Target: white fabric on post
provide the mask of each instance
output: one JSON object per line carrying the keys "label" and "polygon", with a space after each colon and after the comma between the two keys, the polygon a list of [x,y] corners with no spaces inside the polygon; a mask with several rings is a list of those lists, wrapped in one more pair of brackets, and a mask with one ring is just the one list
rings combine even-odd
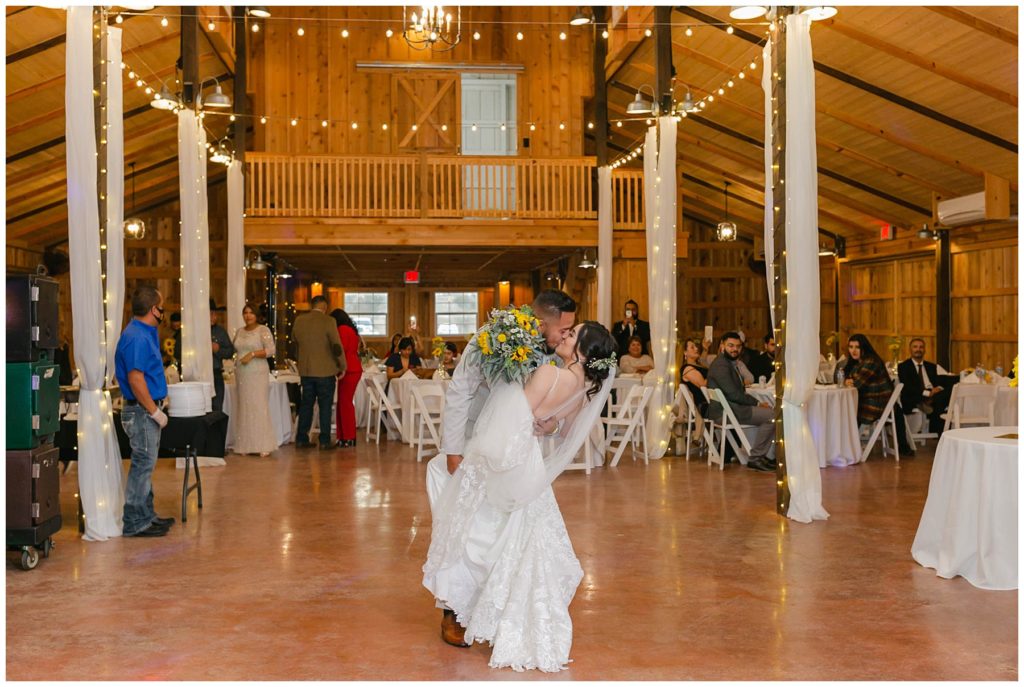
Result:
{"label": "white fabric on post", "polygon": [[209,253],[206,196],[206,164],[205,131],[200,120],[192,110],[182,109],[178,114],[179,160],[179,176],[181,207],[181,236],[180,243],[181,267],[182,333],[182,376],[184,381],[196,381],[213,382],[212,353],[209,308]]}
{"label": "white fabric on post", "polygon": [[820,309],[819,264],[817,250],[817,183],[814,70],[810,39],[810,18],[802,13],[786,17],[786,87],[785,200],[786,206],[785,239],[787,290],[784,350],[786,381],[783,399],[785,458],[791,497],[787,516],[797,521],[806,522],[829,517],[822,504],[821,476],[816,451],[807,416],[807,404],[814,387],[818,369]]}
{"label": "white fabric on post", "polygon": [[228,228],[227,251],[227,289],[226,293],[227,321],[227,330],[231,335],[244,325],[241,311],[245,304],[245,287],[246,273],[243,265],[245,252],[244,243],[244,180],[241,161],[235,160],[227,167],[227,224]]}
{"label": "white fabric on post", "polygon": [[121,461],[113,421],[111,398],[104,390],[107,359],[105,338],[97,186],[97,156],[95,132],[92,7],[76,6],[67,9],[65,108],[75,116],[66,116],[66,141],[70,274],[76,366],[80,376],[79,418],[78,422],[79,488],[85,519],[84,540],[101,541],[122,535],[123,498]]}
{"label": "white fabric on post", "polygon": [[612,170],[608,165],[598,168],[598,231],[597,284],[597,320],[610,330],[612,326],[612,269],[613,237],[612,192]]}
{"label": "white fabric on post", "polygon": [[674,117],[658,117],[657,128],[649,128],[645,150],[644,177],[646,220],[648,276],[649,316],[651,332],[651,351],[654,362],[653,374],[656,380],[655,389],[648,408],[645,439],[649,458],[659,459],[666,453],[673,420],[671,405],[675,387],[676,279],[676,122]]}
{"label": "white fabric on post", "polygon": [[107,80],[107,137],[106,184],[107,188],[106,211],[106,349],[107,353],[106,374],[107,385],[115,381],[115,359],[116,347],[122,327],[125,298],[125,278],[123,221],[124,217],[124,150],[123,127],[123,90],[121,78],[122,28],[108,27],[106,76]]}
{"label": "white fabric on post", "polygon": [[776,328],[774,302],[774,226],[773,173],[772,166],[773,151],[772,120],[770,114],[774,109],[772,105],[772,87],[771,76],[772,42],[768,40],[762,52],[762,78],[761,83],[764,93],[764,161],[764,241],[767,293],[772,329]]}

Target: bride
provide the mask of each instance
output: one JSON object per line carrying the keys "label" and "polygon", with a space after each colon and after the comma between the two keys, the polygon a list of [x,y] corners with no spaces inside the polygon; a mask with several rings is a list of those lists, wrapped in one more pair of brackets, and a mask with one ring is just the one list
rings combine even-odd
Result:
{"label": "bride", "polygon": [[[422,582],[465,629],[465,643],[488,642],[493,647],[489,665],[494,668],[537,669],[551,673],[568,667],[573,626],[567,609],[583,576],[550,484],[573,459],[599,418],[614,377],[615,343],[608,331],[598,323],[588,321],[573,328],[554,352],[564,361],[564,370],[550,364],[539,367],[524,385],[502,383],[493,388],[477,422],[477,431],[466,448],[463,461],[432,506],[432,536]],[[545,457],[535,429],[556,427],[561,442]]]}

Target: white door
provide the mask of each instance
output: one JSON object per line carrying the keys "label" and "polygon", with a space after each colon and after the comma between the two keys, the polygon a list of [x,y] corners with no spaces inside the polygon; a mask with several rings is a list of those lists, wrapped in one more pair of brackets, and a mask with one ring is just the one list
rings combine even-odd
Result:
{"label": "white door", "polygon": [[[516,154],[516,76],[483,74],[463,74],[461,83],[462,121],[461,154],[466,155],[497,156],[512,156]],[[515,176],[511,167],[503,165],[466,165],[464,169],[463,186],[464,192],[463,203],[466,210],[492,210],[508,211],[515,209]]]}

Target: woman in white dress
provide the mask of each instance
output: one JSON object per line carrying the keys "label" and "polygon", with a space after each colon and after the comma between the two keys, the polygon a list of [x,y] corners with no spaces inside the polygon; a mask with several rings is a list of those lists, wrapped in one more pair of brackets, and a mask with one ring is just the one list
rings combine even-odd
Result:
{"label": "woman in white dress", "polygon": [[255,310],[248,303],[243,309],[244,326],[236,331],[233,341],[237,356],[235,368],[236,396],[233,420],[235,431],[233,452],[240,454],[258,453],[262,456],[267,456],[278,447],[269,409],[269,366],[266,359],[275,354],[275,346],[272,333],[266,326],[258,324]]}
{"label": "woman in white dress", "polygon": [[[550,484],[578,452],[599,417],[614,377],[615,343],[607,329],[594,321],[577,325],[555,351],[566,366],[542,365],[525,384],[499,384],[493,387],[477,421],[475,433],[464,452],[464,459],[433,506],[432,537],[422,582],[465,629],[465,643],[488,642],[493,647],[489,665],[494,668],[537,669],[551,673],[567,667],[572,639],[572,625],[568,607],[583,576]],[[562,442],[545,457],[536,431],[560,422]]]}

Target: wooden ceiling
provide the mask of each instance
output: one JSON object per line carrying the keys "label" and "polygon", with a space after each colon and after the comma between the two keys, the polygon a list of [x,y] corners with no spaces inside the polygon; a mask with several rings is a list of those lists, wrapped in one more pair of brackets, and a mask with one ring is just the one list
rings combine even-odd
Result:
{"label": "wooden ceiling", "polygon": [[[816,77],[820,227],[846,237],[873,235],[882,223],[912,227],[931,220],[932,192],[949,197],[981,191],[985,171],[1017,181],[1017,7],[842,7],[835,18],[811,25]],[[716,99],[699,115],[686,117],[679,124],[679,153],[684,209],[715,222],[723,215],[723,182],[730,181],[730,215],[751,233],[761,224],[763,196],[763,92],[759,84],[767,22],[734,22],[734,34],[727,33],[729,7],[681,7],[672,12],[673,63],[676,71],[675,94],[681,99],[688,86],[696,100],[712,92]],[[654,85],[654,38],[645,38],[622,66],[609,72],[609,118],[626,118],[626,106],[642,84]],[[647,125],[639,119],[611,129],[613,149],[635,149]],[[716,91],[754,59],[758,64],[722,96]]]}
{"label": "wooden ceiling", "polygon": [[[889,222],[911,227],[931,219],[931,194],[961,195],[982,190],[982,172],[992,172],[1017,183],[1017,7],[842,7],[834,19],[813,24],[812,35],[816,72],[820,228],[848,237],[873,235],[880,224]],[[38,7],[8,7],[7,12],[7,242],[41,247],[66,241],[66,190],[64,148],[64,11]],[[751,234],[760,223],[763,181],[763,101],[758,68],[717,99],[705,112],[680,123],[679,150],[685,208],[690,215],[717,222],[723,213],[722,182],[731,181],[729,212]],[[716,90],[753,58],[760,64],[765,24],[737,23],[733,35],[725,32],[729,7],[679,7],[672,14],[677,97],[689,86],[695,98]],[[124,91],[126,162],[136,162],[137,208],[151,207],[177,197],[176,120],[173,114],[148,107],[149,97],[126,80]],[[124,60],[152,84],[174,77],[179,51],[178,8],[167,5],[124,21]],[[609,116],[621,119],[638,86],[654,83],[654,38],[643,39],[622,67],[609,74]],[[612,150],[635,148],[644,133],[643,120],[612,128]],[[209,40],[200,39],[201,77],[231,73]],[[228,123],[207,120],[207,127],[219,137]],[[221,166],[210,166],[211,181],[224,172]],[[549,256],[531,251],[530,260],[542,262]],[[315,266],[322,256],[302,256]]]}
{"label": "wooden ceiling", "polygon": [[[65,134],[65,11],[40,7],[8,7],[6,11],[7,33],[7,132],[6,143],[7,177],[7,242],[37,248],[67,241]],[[131,162],[136,163],[136,209],[141,210],[178,198],[177,155],[177,117],[171,112],[151,108],[150,97],[124,71],[123,99],[126,176]],[[123,61],[151,86],[158,88],[162,80],[175,92],[176,62],[180,54],[179,7],[159,7],[140,15],[124,15],[123,28]],[[218,77],[226,93],[231,94],[231,71],[210,40],[199,39],[200,77]],[[223,137],[227,118],[206,118],[207,136]],[[224,166],[212,165],[209,170],[211,181],[224,174]],[[131,210],[131,184],[126,181],[126,212]],[[160,24],[165,16],[169,26]]]}

